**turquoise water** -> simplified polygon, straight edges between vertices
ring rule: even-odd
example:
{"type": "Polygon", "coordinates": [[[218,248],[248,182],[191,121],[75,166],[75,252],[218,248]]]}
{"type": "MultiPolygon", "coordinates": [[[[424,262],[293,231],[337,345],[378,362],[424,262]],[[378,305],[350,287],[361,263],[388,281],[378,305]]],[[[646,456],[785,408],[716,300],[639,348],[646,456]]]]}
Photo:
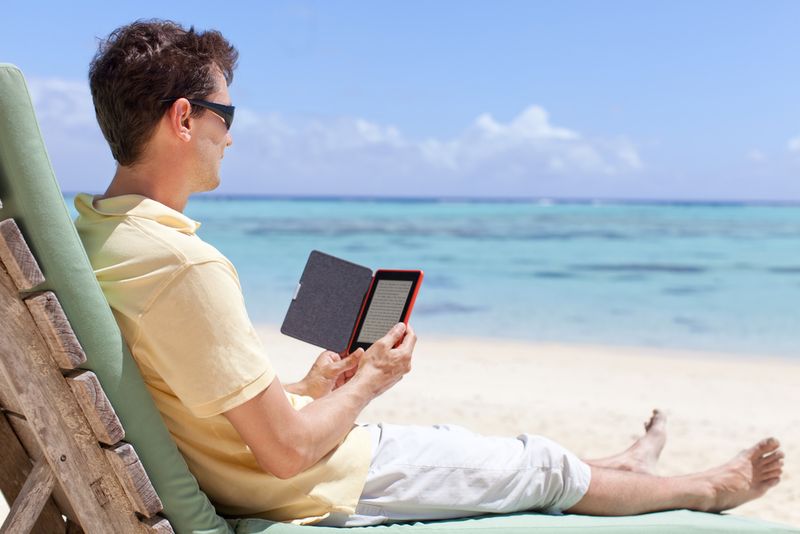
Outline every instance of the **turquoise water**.
{"type": "Polygon", "coordinates": [[[198,234],[229,257],[239,272],[252,321],[280,324],[310,251],[316,249],[374,268],[424,269],[425,278],[411,321],[420,335],[428,333],[518,338],[531,340],[652,346],[800,356],[800,206],[626,204],[507,202],[299,200],[199,196],[191,199],[185,214],[203,223],[198,234]]]}

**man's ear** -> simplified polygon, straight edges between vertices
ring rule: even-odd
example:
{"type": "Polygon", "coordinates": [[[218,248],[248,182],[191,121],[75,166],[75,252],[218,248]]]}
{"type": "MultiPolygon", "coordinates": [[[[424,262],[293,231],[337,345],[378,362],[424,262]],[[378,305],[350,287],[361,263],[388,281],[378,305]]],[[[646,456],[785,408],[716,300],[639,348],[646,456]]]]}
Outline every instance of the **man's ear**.
{"type": "Polygon", "coordinates": [[[171,131],[182,140],[188,142],[191,138],[192,121],[191,114],[191,105],[186,98],[179,98],[171,105],[166,115],[169,125],[171,131]]]}

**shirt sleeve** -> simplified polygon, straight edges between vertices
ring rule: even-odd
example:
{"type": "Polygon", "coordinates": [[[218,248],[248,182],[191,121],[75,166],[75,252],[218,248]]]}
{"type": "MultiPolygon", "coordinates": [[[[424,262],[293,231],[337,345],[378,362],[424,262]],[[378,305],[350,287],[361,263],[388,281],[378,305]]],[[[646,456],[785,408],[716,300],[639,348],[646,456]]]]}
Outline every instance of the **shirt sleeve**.
{"type": "Polygon", "coordinates": [[[135,350],[196,417],[210,417],[227,411],[249,400],[265,389],[274,379],[275,373],[261,342],[248,317],[237,275],[233,267],[222,261],[216,260],[184,266],[157,296],[142,317],[140,323],[140,336],[135,350]]]}

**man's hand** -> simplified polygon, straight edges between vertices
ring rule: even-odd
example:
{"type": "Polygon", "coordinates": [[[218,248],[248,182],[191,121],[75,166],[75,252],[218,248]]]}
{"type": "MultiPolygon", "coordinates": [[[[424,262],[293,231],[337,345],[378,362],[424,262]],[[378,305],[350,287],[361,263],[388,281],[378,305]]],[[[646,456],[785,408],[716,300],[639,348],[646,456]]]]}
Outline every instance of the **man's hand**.
{"type": "Polygon", "coordinates": [[[289,392],[309,396],[315,399],[321,398],[346,383],[354,374],[364,353],[363,349],[358,349],[344,359],[341,355],[331,351],[325,351],[320,354],[305,377],[298,383],[286,385],[285,389],[289,392]]]}
{"type": "Polygon", "coordinates": [[[383,393],[402,379],[411,369],[412,354],[417,338],[412,328],[402,323],[398,323],[383,337],[374,343],[363,355],[357,372],[353,380],[365,385],[374,398],[383,393]]]}

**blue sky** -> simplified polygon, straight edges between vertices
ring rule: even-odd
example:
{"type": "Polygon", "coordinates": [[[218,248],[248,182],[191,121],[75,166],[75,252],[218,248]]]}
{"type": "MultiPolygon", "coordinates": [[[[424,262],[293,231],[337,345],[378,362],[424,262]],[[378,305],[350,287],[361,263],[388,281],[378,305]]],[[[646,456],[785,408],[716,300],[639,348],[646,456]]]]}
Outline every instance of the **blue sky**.
{"type": "Polygon", "coordinates": [[[322,195],[451,196],[800,200],[800,38],[800,2],[531,2],[281,2],[225,3],[140,1],[133,3],[18,3],[4,14],[4,30],[0,35],[0,61],[16,63],[27,75],[56,173],[65,190],[103,191],[113,171],[113,162],[94,122],[85,80],[88,63],[99,38],[133,19],[159,17],[222,31],[240,51],[241,59],[231,91],[237,111],[233,146],[224,160],[221,193],[322,195]]]}

